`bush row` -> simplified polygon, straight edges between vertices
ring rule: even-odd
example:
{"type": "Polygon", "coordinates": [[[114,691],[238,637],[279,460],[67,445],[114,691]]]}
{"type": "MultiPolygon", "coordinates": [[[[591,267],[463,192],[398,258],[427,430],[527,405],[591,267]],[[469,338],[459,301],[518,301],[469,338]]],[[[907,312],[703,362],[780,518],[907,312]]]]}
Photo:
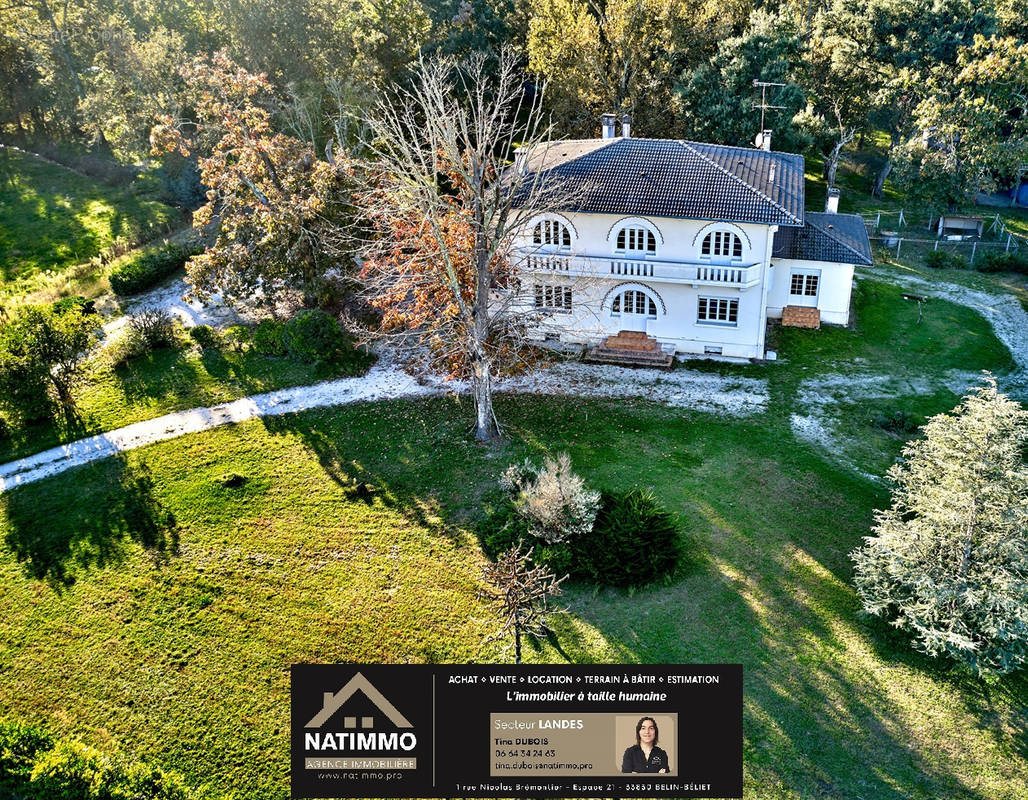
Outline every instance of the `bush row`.
{"type": "MultiPolygon", "coordinates": [[[[987,273],[1004,272],[1013,272],[1023,274],[1028,274],[1028,254],[1021,250],[1009,252],[996,250],[985,252],[976,259],[974,266],[978,271],[987,273]]],[[[962,254],[941,250],[934,250],[925,254],[924,259],[925,265],[932,268],[949,269],[967,269],[970,265],[968,258],[962,254]]]]}
{"type": "Polygon", "coordinates": [[[187,800],[193,796],[178,777],[167,773],[156,767],[105,754],[98,750],[75,742],[59,741],[44,731],[18,723],[0,721],[0,797],[10,797],[25,800],[187,800]]]}
{"type": "Polygon", "coordinates": [[[120,296],[135,294],[149,289],[165,278],[183,267],[188,259],[201,251],[197,245],[185,245],[173,243],[167,243],[157,248],[144,250],[140,253],[128,258],[113,269],[109,277],[112,290],[120,296]]]}
{"type": "Polygon", "coordinates": [[[623,492],[601,491],[599,509],[591,530],[563,541],[547,542],[534,535],[531,522],[510,503],[506,503],[485,518],[479,529],[483,549],[491,559],[521,541],[528,547],[534,546],[533,562],[545,565],[558,576],[568,574],[575,578],[599,584],[624,587],[645,585],[673,573],[683,555],[679,527],[674,516],[660,506],[652,495],[638,488],[623,492]]]}

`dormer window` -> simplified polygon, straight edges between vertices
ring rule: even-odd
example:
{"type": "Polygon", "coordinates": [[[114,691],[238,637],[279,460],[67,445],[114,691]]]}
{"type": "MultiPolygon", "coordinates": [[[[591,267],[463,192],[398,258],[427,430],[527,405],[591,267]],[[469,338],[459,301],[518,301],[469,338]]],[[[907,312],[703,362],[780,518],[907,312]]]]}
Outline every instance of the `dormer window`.
{"type": "Polygon", "coordinates": [[[538,222],[533,229],[533,244],[545,247],[558,248],[571,246],[571,235],[568,227],[557,220],[548,219],[538,222]]]}
{"type": "Polygon", "coordinates": [[[701,256],[717,259],[742,259],[742,243],[740,238],[731,231],[714,231],[706,235],[702,241],[701,250],[701,256]]]}
{"type": "Polygon", "coordinates": [[[656,238],[652,232],[642,227],[625,227],[618,232],[616,240],[616,251],[620,252],[650,255],[656,255],[656,238]]]}

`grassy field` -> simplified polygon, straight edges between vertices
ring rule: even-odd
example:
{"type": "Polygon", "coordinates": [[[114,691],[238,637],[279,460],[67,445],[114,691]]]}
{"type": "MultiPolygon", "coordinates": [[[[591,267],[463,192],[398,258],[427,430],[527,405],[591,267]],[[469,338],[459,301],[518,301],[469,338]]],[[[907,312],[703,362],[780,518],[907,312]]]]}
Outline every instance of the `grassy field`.
{"type": "Polygon", "coordinates": [[[567,593],[572,614],[559,624],[556,644],[541,643],[528,657],[541,661],[737,662],[745,665],[746,796],[765,798],[1021,798],[1028,778],[1024,735],[1028,685],[1023,675],[987,685],[911,654],[886,626],[859,617],[847,555],[867,532],[873,508],[887,502],[884,490],[825,461],[771,415],[732,421],[648,404],[512,397],[498,403],[511,439],[497,451],[473,446],[464,437],[469,409],[446,399],[361,405],[242,425],[147,448],[0,497],[5,550],[0,557],[0,690],[9,713],[159,762],[220,793],[248,798],[284,798],[287,792],[288,666],[297,661],[488,661],[501,657],[496,645],[482,645],[488,614],[476,598],[481,554],[469,526],[503,466],[528,454],[566,450],[593,486],[648,486],[682,518],[692,555],[675,582],[632,594],[575,585],[567,593]],[[377,488],[372,501],[362,500],[354,485],[367,481],[377,488]],[[246,477],[240,488],[225,487],[226,474],[246,477]]]}
{"type": "MultiPolygon", "coordinates": [[[[860,616],[848,554],[868,532],[873,509],[887,504],[887,491],[794,436],[788,420],[803,378],[854,370],[1003,369],[1010,357],[979,316],[947,303],[929,303],[919,325],[914,310],[885,284],[865,283],[856,300],[857,330],[782,331],[777,345],[784,361],[762,369],[772,396],[766,413],[733,420],[636,401],[500,396],[497,409],[508,430],[507,443],[488,449],[468,442],[469,402],[444,398],[357,405],[235,425],[136,451],[0,495],[0,689],[5,713],[173,768],[214,795],[279,800],[287,795],[288,667],[299,661],[439,662],[488,661],[504,658],[499,644],[482,644],[491,624],[477,596],[482,555],[472,531],[503,467],[522,458],[566,450],[592,486],[613,488],[648,487],[681,518],[690,556],[674,582],[632,594],[571,585],[556,639],[529,648],[529,658],[541,661],[736,662],[745,665],[746,794],[751,798],[952,798],[1016,800],[1028,783],[1028,675],[987,684],[913,654],[890,628],[860,616]],[[363,481],[376,487],[370,501],[355,489],[363,481]]],[[[951,407],[956,397],[945,393],[842,408],[845,435],[861,446],[849,455],[862,470],[880,474],[898,453],[904,437],[885,431],[874,420],[876,409],[928,415],[951,407]]],[[[183,371],[181,388],[166,390],[176,403],[199,382],[197,354],[152,364],[149,382],[183,371]]],[[[112,383],[97,405],[125,403],[131,391],[112,383]]],[[[141,413],[161,393],[152,387],[138,392],[141,413]]],[[[751,373],[754,366],[709,365],[713,369],[751,373]]],[[[228,391],[216,382],[201,391],[228,391]]]]}
{"type": "Polygon", "coordinates": [[[228,346],[203,350],[189,343],[185,334],[180,332],[181,346],[158,349],[116,366],[109,350],[102,350],[83,366],[84,377],[74,392],[76,407],[73,416],[59,415],[53,422],[13,428],[11,438],[0,440],[0,463],[43,450],[52,446],[162,415],[171,411],[214,405],[246,396],[293,386],[305,385],[339,376],[329,368],[323,369],[288,358],[263,356],[249,349],[239,352],[228,346]]]}
{"type": "Polygon", "coordinates": [[[128,187],[116,189],[64,167],[10,148],[5,148],[0,155],[0,297],[22,294],[37,290],[49,283],[71,281],[75,286],[88,288],[99,279],[99,270],[87,262],[119,239],[131,245],[151,239],[180,225],[183,221],[180,212],[128,187]]]}

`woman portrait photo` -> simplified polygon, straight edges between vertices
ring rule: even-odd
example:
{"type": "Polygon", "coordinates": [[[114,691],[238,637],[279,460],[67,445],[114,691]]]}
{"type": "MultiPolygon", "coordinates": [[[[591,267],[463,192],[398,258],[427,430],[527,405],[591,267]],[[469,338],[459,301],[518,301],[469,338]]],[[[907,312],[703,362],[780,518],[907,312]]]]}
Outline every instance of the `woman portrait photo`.
{"type": "Polygon", "coordinates": [[[627,748],[623,754],[621,773],[669,773],[670,769],[667,753],[658,746],[659,733],[656,721],[651,717],[641,717],[636,726],[636,744],[627,748]]]}

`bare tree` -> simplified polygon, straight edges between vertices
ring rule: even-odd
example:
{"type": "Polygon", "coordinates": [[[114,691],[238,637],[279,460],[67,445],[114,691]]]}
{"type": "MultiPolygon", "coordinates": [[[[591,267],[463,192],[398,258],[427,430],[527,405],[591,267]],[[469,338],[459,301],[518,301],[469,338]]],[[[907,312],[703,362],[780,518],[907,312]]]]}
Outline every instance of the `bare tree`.
{"type": "Polygon", "coordinates": [[[397,87],[395,99],[381,103],[372,115],[376,139],[370,145],[376,159],[378,180],[364,201],[372,229],[362,276],[371,302],[384,313],[379,333],[392,335],[395,341],[428,350],[433,367],[443,367],[450,375],[470,378],[476,411],[475,436],[489,441],[500,433],[493,409],[492,388],[496,375],[518,358],[534,306],[518,276],[522,258],[516,252],[517,238],[534,212],[558,207],[569,196],[564,189],[540,178],[543,171],[524,167],[540,163],[549,131],[540,114],[539,95],[526,101],[516,53],[508,48],[492,59],[479,53],[460,63],[448,57],[421,62],[410,90],[397,87]]]}
{"type": "Polygon", "coordinates": [[[525,633],[541,636],[548,632],[547,620],[550,614],[563,613],[565,609],[556,609],[549,606],[550,599],[561,595],[560,585],[568,576],[557,579],[546,566],[533,566],[531,559],[533,549],[524,552],[520,543],[501,554],[495,563],[488,563],[483,569],[483,576],[493,587],[482,595],[493,603],[502,625],[497,633],[489,637],[487,641],[503,639],[514,634],[515,663],[522,663],[522,637],[525,633]]]}

